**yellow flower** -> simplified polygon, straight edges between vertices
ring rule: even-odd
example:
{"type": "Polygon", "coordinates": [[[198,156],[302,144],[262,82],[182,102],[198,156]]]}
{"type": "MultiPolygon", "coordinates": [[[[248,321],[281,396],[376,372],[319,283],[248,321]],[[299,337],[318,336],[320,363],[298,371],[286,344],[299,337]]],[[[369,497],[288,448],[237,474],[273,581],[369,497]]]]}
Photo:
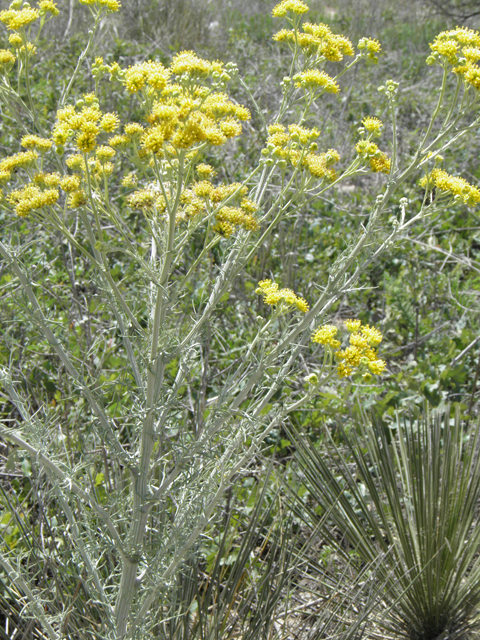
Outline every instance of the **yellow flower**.
{"type": "Polygon", "coordinates": [[[355,369],[342,362],[338,365],[337,370],[337,372],[340,378],[346,377],[350,376],[353,372],[355,369]]]}
{"type": "Polygon", "coordinates": [[[144,132],[142,136],[141,141],[142,146],[147,152],[156,154],[162,151],[164,140],[164,136],[162,127],[157,126],[151,128],[144,132]]]}
{"type": "Polygon", "coordinates": [[[170,66],[170,71],[176,75],[181,75],[186,74],[197,77],[203,77],[208,75],[211,70],[211,63],[198,57],[193,51],[182,51],[174,57],[170,66]]]}
{"type": "Polygon", "coordinates": [[[136,174],[132,172],[129,172],[122,180],[122,186],[126,187],[127,188],[132,188],[136,186],[138,182],[138,178],[136,174]]]}
{"type": "Polygon", "coordinates": [[[193,186],[193,191],[198,197],[205,198],[209,197],[212,192],[214,188],[211,182],[205,180],[195,183],[193,186]]]}
{"type": "Polygon", "coordinates": [[[69,209],[75,209],[81,207],[87,203],[87,198],[85,192],[82,190],[77,190],[70,194],[67,201],[67,205],[69,209]]]}
{"type": "Polygon", "coordinates": [[[363,119],[362,124],[367,131],[375,135],[380,135],[381,130],[383,126],[383,124],[378,118],[374,117],[367,117],[363,119]]]}
{"type": "Polygon", "coordinates": [[[85,171],[86,167],[85,166],[85,162],[82,155],[78,154],[73,155],[68,157],[66,161],[67,166],[71,169],[75,171],[85,171]]]}
{"type": "Polygon", "coordinates": [[[379,148],[375,143],[365,140],[360,140],[356,145],[356,150],[359,155],[364,156],[373,156],[379,152],[379,148]]]}
{"type": "Polygon", "coordinates": [[[369,162],[372,172],[379,172],[384,173],[389,175],[391,167],[391,162],[389,158],[383,152],[379,156],[370,158],[369,162]]]}
{"type": "Polygon", "coordinates": [[[369,368],[372,373],[378,375],[382,373],[386,368],[386,364],[384,360],[378,359],[379,360],[374,360],[369,362],[368,365],[369,368]]]}
{"type": "Polygon", "coordinates": [[[383,336],[381,332],[377,329],[368,325],[363,325],[360,330],[367,340],[370,346],[377,346],[383,340],[383,336]]]}
{"type": "Polygon", "coordinates": [[[250,214],[254,213],[258,210],[258,206],[255,202],[248,198],[243,198],[241,201],[241,208],[245,211],[250,214]]]}
{"type": "Polygon", "coordinates": [[[76,139],[76,144],[79,150],[83,151],[87,153],[91,151],[95,148],[96,144],[96,138],[94,134],[90,133],[80,133],[76,139]]]}
{"type": "Polygon", "coordinates": [[[37,49],[34,45],[34,44],[30,42],[26,42],[25,45],[21,46],[19,50],[20,53],[25,53],[25,52],[29,55],[36,55],[37,51],[37,49]]]}
{"type": "Polygon", "coordinates": [[[301,312],[306,313],[309,308],[308,304],[304,299],[297,296],[292,290],[287,288],[281,289],[279,288],[278,284],[274,283],[269,279],[258,282],[259,284],[255,292],[263,296],[264,302],[269,305],[274,305],[281,304],[280,311],[286,310],[290,307],[294,306],[301,312]]]}
{"type": "Polygon", "coordinates": [[[43,179],[45,186],[50,187],[57,187],[60,183],[61,179],[60,175],[56,172],[54,173],[50,173],[44,174],[43,179]]]}
{"type": "Polygon", "coordinates": [[[303,145],[306,145],[317,139],[320,134],[320,130],[316,128],[311,129],[305,128],[296,124],[290,124],[288,128],[290,139],[303,145]]]}
{"type": "Polygon", "coordinates": [[[235,231],[235,227],[229,223],[224,221],[217,223],[213,229],[215,232],[222,236],[226,238],[229,238],[235,231]]]}
{"type": "Polygon", "coordinates": [[[297,74],[293,77],[296,87],[308,89],[316,89],[320,88],[325,90],[327,92],[337,94],[340,88],[333,78],[323,71],[319,71],[316,69],[311,69],[297,74]]]}
{"type": "Polygon", "coordinates": [[[91,6],[96,4],[107,9],[107,12],[114,12],[118,11],[121,7],[119,0],[79,0],[79,3],[91,6]]]}
{"type": "Polygon", "coordinates": [[[358,49],[370,59],[374,63],[378,62],[378,58],[376,54],[380,52],[381,48],[381,44],[378,40],[369,38],[362,38],[358,44],[358,49]]]}
{"type": "Polygon", "coordinates": [[[106,132],[113,132],[119,125],[119,119],[117,115],[113,113],[105,113],[102,118],[100,122],[100,128],[106,132]]]}
{"type": "Polygon", "coordinates": [[[312,176],[319,178],[326,178],[332,181],[337,177],[334,169],[330,166],[340,160],[340,154],[335,149],[330,149],[326,152],[319,155],[312,153],[308,154],[305,159],[305,163],[312,176]]]}
{"type": "Polygon", "coordinates": [[[106,7],[109,12],[115,12],[119,11],[121,7],[121,3],[117,0],[98,0],[100,5],[106,7]]]}
{"type": "Polygon", "coordinates": [[[18,34],[14,33],[9,36],[9,42],[11,46],[15,48],[19,48],[23,43],[22,37],[18,34]]]}
{"type": "Polygon", "coordinates": [[[309,306],[305,299],[297,297],[295,303],[297,307],[301,312],[305,313],[309,310],[309,306]]]}
{"type": "Polygon", "coordinates": [[[143,133],[144,129],[142,125],[138,123],[129,123],[124,126],[124,131],[126,135],[133,137],[139,135],[143,133]]]}
{"type": "Polygon", "coordinates": [[[345,325],[348,331],[351,333],[358,331],[361,325],[361,321],[357,319],[353,320],[347,320],[345,321],[345,325]]]}
{"type": "Polygon", "coordinates": [[[273,40],[280,42],[294,42],[295,40],[295,35],[293,30],[282,29],[273,36],[273,40]]]}
{"type": "Polygon", "coordinates": [[[309,8],[305,3],[300,0],[284,0],[275,6],[272,12],[273,17],[284,17],[287,13],[289,11],[300,15],[308,12],[309,8]]]}
{"type": "Polygon", "coordinates": [[[38,9],[33,9],[29,7],[26,7],[20,10],[11,9],[2,11],[0,13],[0,21],[4,23],[9,30],[19,30],[37,20],[40,14],[38,9]]]}
{"type": "Polygon", "coordinates": [[[67,176],[62,179],[60,183],[60,186],[65,192],[70,193],[78,190],[80,186],[80,178],[75,175],[73,176],[67,176]]]}
{"type": "Polygon", "coordinates": [[[136,191],[128,197],[127,202],[131,208],[136,209],[150,208],[154,206],[157,196],[157,195],[153,190],[149,189],[143,189],[136,191]]]}
{"type": "Polygon", "coordinates": [[[231,117],[227,117],[227,118],[219,124],[220,128],[223,134],[228,138],[229,138],[241,135],[242,131],[242,125],[231,117]]]}
{"type": "Polygon", "coordinates": [[[466,181],[466,180],[460,177],[452,176],[446,172],[440,169],[433,169],[431,173],[420,181],[421,186],[426,187],[428,184],[430,187],[435,186],[442,191],[458,197],[466,204],[470,206],[476,206],[480,201],[480,190],[466,181]]]}
{"type": "Polygon", "coordinates": [[[57,7],[56,3],[51,0],[41,0],[38,4],[40,11],[40,15],[44,15],[43,14],[48,12],[55,16],[59,14],[59,11],[57,7]]]}
{"type": "Polygon", "coordinates": [[[316,343],[331,346],[335,348],[340,347],[340,342],[334,338],[338,332],[338,328],[333,325],[324,325],[317,329],[313,334],[311,340],[316,343]]]}
{"type": "Polygon", "coordinates": [[[101,145],[96,151],[96,155],[98,159],[99,159],[101,163],[105,163],[106,162],[115,156],[115,151],[112,147],[104,145],[101,145]]]}
{"type": "Polygon", "coordinates": [[[55,189],[42,190],[37,186],[32,183],[28,183],[23,189],[12,191],[7,198],[7,201],[15,207],[16,214],[20,217],[27,217],[31,211],[41,209],[46,206],[50,206],[56,203],[59,197],[59,192],[55,189]]]}
{"type": "Polygon", "coordinates": [[[18,168],[24,168],[34,164],[39,155],[33,150],[30,150],[25,152],[20,152],[11,156],[6,158],[0,162],[0,171],[6,171],[11,172],[18,168]]]}
{"type": "Polygon", "coordinates": [[[124,135],[116,135],[111,137],[108,140],[108,144],[113,148],[120,148],[128,146],[129,140],[128,136],[124,135]]]}
{"type": "MultiPolygon", "coordinates": [[[[350,334],[349,344],[345,349],[335,351],[335,357],[338,361],[337,372],[340,377],[346,377],[354,373],[357,368],[363,368],[367,367],[371,373],[380,374],[386,367],[384,361],[378,359],[377,353],[373,347],[377,346],[383,339],[381,332],[377,329],[368,325],[361,326],[361,320],[346,320],[345,325],[350,334]]],[[[315,332],[312,337],[312,341],[338,349],[341,345],[340,341],[334,339],[339,329],[332,325],[324,325],[315,332]]]]}
{"type": "Polygon", "coordinates": [[[14,54],[9,50],[0,49],[0,66],[11,67],[9,66],[13,65],[16,59],[14,54]]]}
{"type": "Polygon", "coordinates": [[[21,145],[26,148],[37,148],[41,152],[46,152],[52,147],[53,141],[49,139],[42,138],[36,135],[25,135],[21,140],[21,145]]]}
{"type": "Polygon", "coordinates": [[[198,165],[197,164],[196,171],[200,179],[204,180],[205,179],[210,179],[212,178],[217,174],[211,166],[207,164],[202,163],[198,165]]]}

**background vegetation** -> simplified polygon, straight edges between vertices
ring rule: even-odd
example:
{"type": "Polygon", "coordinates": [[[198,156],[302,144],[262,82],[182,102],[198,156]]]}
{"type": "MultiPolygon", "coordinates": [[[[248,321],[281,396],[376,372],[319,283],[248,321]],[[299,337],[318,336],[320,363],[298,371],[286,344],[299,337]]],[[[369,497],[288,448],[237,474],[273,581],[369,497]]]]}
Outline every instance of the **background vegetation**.
{"type": "MultiPolygon", "coordinates": [[[[480,385],[479,298],[480,219],[477,211],[462,204],[420,224],[413,242],[393,247],[332,310],[331,323],[354,317],[380,328],[384,336],[381,353],[388,366],[386,374],[371,382],[347,379],[335,382],[268,436],[254,466],[243,470],[179,577],[175,600],[165,605],[164,623],[153,631],[154,638],[301,637],[402,637],[421,640],[474,635],[477,623],[478,534],[463,555],[455,551],[478,525],[478,422],[480,385]],[[465,500],[469,505],[462,531],[448,528],[447,515],[464,514],[465,500]],[[421,479],[422,465],[435,467],[439,458],[445,459],[437,478],[421,479]],[[428,573],[441,554],[446,577],[428,573]],[[405,440],[401,426],[408,423],[419,440],[405,440]],[[427,486],[426,498],[436,514],[414,499],[427,486]],[[436,542],[425,551],[418,540],[427,534],[436,542]],[[466,498],[460,505],[451,503],[453,492],[466,498]],[[381,458],[390,445],[397,453],[381,458]],[[338,512],[329,512],[329,504],[340,504],[338,512]],[[437,516],[445,525],[438,537],[437,516]],[[455,465],[466,470],[456,477],[455,465]]],[[[460,22],[476,29],[479,14],[475,3],[457,0],[378,0],[339,0],[334,3],[310,0],[311,22],[327,22],[335,33],[345,33],[355,43],[364,35],[380,39],[383,49],[378,66],[359,67],[345,80],[340,97],[322,101],[316,116],[326,144],[346,154],[365,115],[384,119],[388,138],[388,104],[377,88],[390,76],[400,83],[398,105],[399,146],[405,157],[413,153],[435,102],[439,70],[424,64],[435,34],[460,22]]],[[[153,57],[167,63],[174,53],[187,49],[210,59],[236,62],[244,84],[234,80],[231,92],[240,103],[250,105],[251,95],[266,116],[281,100],[280,83],[288,71],[289,55],[270,39],[278,27],[271,16],[272,2],[265,0],[124,0],[123,10],[101,25],[73,92],[74,97],[93,90],[90,66],[96,54],[123,67],[153,57]]],[[[304,208],[296,218],[280,225],[273,240],[254,257],[224,304],[221,331],[230,338],[221,352],[212,348],[218,326],[212,325],[204,336],[204,348],[209,351],[211,394],[255,316],[264,314],[263,302],[251,295],[258,281],[269,276],[311,300],[328,277],[321,267],[340,255],[371,207],[380,177],[362,177],[304,208]],[[251,314],[238,314],[246,297],[251,298],[251,314]]],[[[88,599],[81,570],[74,564],[70,537],[62,531],[55,495],[31,458],[5,439],[1,442],[0,515],[1,543],[27,557],[36,580],[50,584],[53,600],[44,606],[68,612],[62,633],[69,638],[84,638],[85,629],[101,628],[95,604],[88,599]],[[63,570],[49,562],[48,548],[60,549],[64,559],[63,570]]],[[[27,311],[12,294],[15,284],[5,265],[0,265],[0,362],[19,382],[33,409],[47,405],[61,417],[67,436],[62,444],[73,458],[85,447],[99,447],[99,466],[90,470],[93,489],[99,496],[112,490],[108,461],[102,461],[103,443],[93,441],[90,420],[46,342],[32,339],[36,333],[27,311]]],[[[115,331],[95,308],[96,284],[80,260],[75,278],[79,285],[76,299],[69,298],[69,260],[60,237],[55,242],[25,223],[18,228],[30,245],[32,276],[45,292],[44,301],[70,330],[79,355],[87,352],[92,373],[101,361],[111,372],[109,379],[98,379],[114,400],[121,361],[115,351],[115,331]]],[[[47,27],[39,54],[47,60],[49,73],[31,78],[37,101],[48,114],[77,61],[90,20],[87,9],[73,0],[62,1],[60,17],[47,27]]],[[[4,638],[42,638],[39,622],[25,615],[23,598],[0,572],[0,619],[4,638]]],[[[243,136],[215,166],[221,177],[234,182],[254,161],[252,150],[263,135],[261,116],[255,113],[243,136]]],[[[480,179],[480,136],[476,130],[444,158],[449,170],[477,185],[480,179]]],[[[5,117],[0,126],[0,156],[19,150],[18,126],[5,117]]],[[[135,116],[135,104],[104,82],[102,105],[135,116]]],[[[13,405],[1,395],[0,415],[7,426],[20,418],[13,405]]],[[[425,194],[414,180],[406,189],[412,211],[425,194]]],[[[209,285],[208,272],[191,293],[200,298],[209,285]]],[[[185,398],[185,413],[194,412],[202,397],[185,398]]],[[[10,232],[9,222],[2,212],[0,234],[10,232]]],[[[7,46],[6,32],[0,33],[0,48],[7,46]]],[[[118,260],[119,273],[128,267],[118,260]]]]}

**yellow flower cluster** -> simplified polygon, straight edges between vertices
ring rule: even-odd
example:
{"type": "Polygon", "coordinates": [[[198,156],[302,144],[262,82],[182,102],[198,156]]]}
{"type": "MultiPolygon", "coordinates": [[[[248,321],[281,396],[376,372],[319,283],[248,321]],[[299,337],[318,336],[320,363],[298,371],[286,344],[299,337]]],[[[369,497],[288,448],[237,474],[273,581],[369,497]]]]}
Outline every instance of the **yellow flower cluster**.
{"type": "Polygon", "coordinates": [[[26,148],[33,148],[37,149],[42,153],[48,151],[52,146],[53,142],[52,140],[43,138],[36,135],[25,135],[21,140],[21,145],[26,148]]]}
{"type": "Polygon", "coordinates": [[[150,188],[144,188],[136,191],[126,199],[131,209],[147,209],[156,208],[163,212],[165,209],[165,201],[162,195],[158,192],[150,188]]]}
{"type": "Polygon", "coordinates": [[[449,193],[462,199],[464,203],[470,206],[475,206],[480,203],[480,190],[466,181],[466,180],[460,177],[450,175],[446,172],[440,169],[436,168],[429,175],[424,177],[420,182],[421,186],[431,188],[436,187],[447,194],[449,193]]]}
{"type": "Polygon", "coordinates": [[[9,70],[14,64],[16,59],[14,54],[9,50],[0,49],[0,71],[9,70]]]}
{"type": "Polygon", "coordinates": [[[192,51],[182,51],[174,57],[170,66],[170,72],[178,76],[186,76],[191,79],[206,78],[215,74],[219,77],[223,75],[223,80],[229,80],[230,78],[226,72],[221,62],[211,62],[200,58],[192,51]]]}
{"type": "Polygon", "coordinates": [[[356,146],[356,150],[359,156],[369,162],[370,169],[374,172],[379,172],[387,174],[390,172],[391,164],[390,160],[385,153],[381,152],[376,144],[368,140],[360,140],[356,146]]]}
{"type": "Polygon", "coordinates": [[[378,62],[378,58],[377,54],[381,51],[381,45],[379,41],[375,39],[367,38],[361,38],[357,46],[360,52],[373,62],[376,63],[378,62]]]}
{"type": "Polygon", "coordinates": [[[206,163],[202,163],[196,166],[196,170],[197,174],[201,180],[205,180],[214,178],[216,174],[216,173],[211,165],[205,164],[206,163]]]}
{"type": "Polygon", "coordinates": [[[9,36],[9,42],[12,46],[13,48],[17,48],[21,47],[23,43],[23,39],[22,38],[19,34],[15,33],[14,33],[9,36]]]}
{"type": "Polygon", "coordinates": [[[51,0],[41,0],[38,4],[40,11],[40,15],[42,15],[46,13],[50,13],[55,16],[59,14],[59,11],[57,7],[56,3],[51,0]]]}
{"type": "Polygon", "coordinates": [[[29,183],[22,189],[11,191],[6,200],[13,205],[18,216],[23,217],[27,216],[31,211],[40,209],[46,206],[52,205],[56,203],[59,197],[59,193],[57,189],[53,188],[42,190],[36,185],[29,183]]]}
{"type": "Polygon", "coordinates": [[[38,154],[32,150],[25,152],[20,152],[4,159],[0,163],[0,181],[10,180],[12,172],[20,168],[26,168],[33,165],[38,157],[38,154]]]}
{"type": "Polygon", "coordinates": [[[138,183],[138,176],[133,172],[128,172],[130,173],[126,174],[122,180],[122,185],[126,188],[134,188],[138,183]]]}
{"type": "Polygon", "coordinates": [[[284,0],[275,6],[272,12],[273,17],[282,17],[286,16],[289,11],[300,15],[308,12],[309,8],[305,3],[300,0],[284,0]]]}
{"type": "Polygon", "coordinates": [[[294,30],[283,29],[273,36],[274,41],[285,42],[293,49],[297,43],[305,56],[320,56],[329,61],[341,61],[344,55],[353,56],[354,52],[353,46],[350,40],[344,36],[333,34],[328,26],[324,24],[319,24],[303,23],[301,26],[304,32],[296,34],[294,30]]]}
{"type": "Polygon", "coordinates": [[[427,59],[427,64],[433,64],[436,62],[446,62],[454,67],[452,71],[457,74],[463,76],[465,82],[480,90],[480,67],[477,63],[480,59],[480,34],[476,31],[463,27],[458,27],[452,30],[441,32],[430,45],[432,53],[427,59]]]}
{"type": "Polygon", "coordinates": [[[301,312],[306,313],[309,308],[308,303],[302,298],[297,296],[292,290],[287,288],[281,289],[279,288],[278,284],[274,283],[269,279],[260,281],[256,293],[263,295],[264,302],[269,305],[279,305],[279,311],[287,311],[290,307],[295,307],[301,312]]]}
{"type": "Polygon", "coordinates": [[[60,184],[61,180],[60,174],[56,172],[54,173],[47,173],[41,172],[33,175],[33,181],[37,184],[42,186],[51,187],[56,187],[60,184]]]}
{"type": "Polygon", "coordinates": [[[293,79],[297,88],[302,88],[313,92],[320,89],[328,93],[332,93],[336,94],[340,90],[338,85],[333,78],[324,71],[320,71],[317,69],[310,69],[299,73],[294,76],[293,79]]]}
{"type": "Polygon", "coordinates": [[[319,344],[330,347],[334,352],[335,357],[338,362],[337,372],[340,377],[347,377],[359,369],[367,370],[366,377],[371,373],[380,374],[386,369],[386,363],[378,357],[375,347],[379,345],[383,338],[381,332],[377,329],[368,325],[361,326],[361,320],[346,320],[345,325],[350,334],[349,339],[349,344],[344,350],[340,350],[341,342],[335,338],[338,332],[338,328],[332,325],[325,325],[316,330],[312,336],[312,341],[319,344]]]}
{"type": "MultiPolygon", "coordinates": [[[[117,115],[113,113],[102,113],[100,110],[96,101],[90,100],[90,95],[86,95],[84,101],[79,102],[79,111],[73,106],[65,107],[57,112],[57,120],[52,133],[53,140],[57,146],[62,147],[74,137],[74,142],[79,151],[86,153],[93,151],[97,144],[97,137],[103,131],[108,133],[114,131],[119,125],[119,119],[117,115]]],[[[121,138],[127,145],[130,139],[126,136],[121,138]]],[[[109,141],[110,146],[114,146],[111,141],[116,139],[114,137],[109,141]]]]}
{"type": "Polygon", "coordinates": [[[325,178],[332,182],[338,177],[332,165],[336,163],[340,160],[340,154],[334,149],[329,149],[327,152],[320,154],[311,153],[306,156],[305,161],[307,167],[311,175],[317,178],[325,178]]]}
{"type": "Polygon", "coordinates": [[[57,146],[64,146],[75,134],[75,143],[78,149],[86,153],[91,152],[95,147],[97,143],[97,137],[100,132],[99,122],[103,114],[96,105],[84,105],[78,113],[74,106],[67,106],[57,112],[57,121],[54,127],[52,136],[54,141],[57,146]]]}
{"type": "Polygon", "coordinates": [[[145,61],[141,63],[130,67],[124,73],[123,82],[127,89],[131,93],[136,93],[145,88],[156,91],[162,91],[167,85],[169,78],[169,72],[162,63],[153,61],[145,61]]]}
{"type": "Polygon", "coordinates": [[[330,346],[334,349],[341,347],[341,342],[335,338],[338,332],[338,328],[332,325],[324,325],[316,330],[313,334],[311,338],[313,342],[326,346],[330,346]]]}
{"type": "Polygon", "coordinates": [[[262,155],[287,161],[293,166],[307,169],[311,175],[317,178],[326,178],[332,181],[336,179],[336,174],[332,165],[340,161],[340,154],[335,150],[330,148],[327,152],[320,154],[315,153],[317,146],[315,141],[321,133],[317,128],[310,129],[294,124],[288,126],[288,131],[284,125],[276,124],[268,126],[267,146],[262,152],[262,155]],[[303,150],[298,149],[300,144],[303,150]]]}
{"type": "MultiPolygon", "coordinates": [[[[180,199],[180,206],[176,216],[176,223],[187,221],[199,215],[206,215],[215,212],[215,221],[212,231],[228,239],[238,228],[243,228],[248,231],[258,230],[258,222],[254,215],[258,208],[255,202],[246,197],[249,188],[238,183],[215,186],[209,180],[215,173],[210,165],[200,164],[197,168],[197,173],[206,179],[194,183],[182,192],[180,199]],[[221,207],[223,201],[228,201],[227,205],[221,207]]],[[[163,214],[167,208],[163,194],[158,190],[149,187],[136,190],[127,199],[129,206],[133,208],[147,211],[154,210],[155,214],[163,214]]],[[[121,183],[125,186],[133,188],[136,184],[136,176],[128,174],[121,183]]],[[[167,190],[167,197],[172,196],[167,190]]]]}
{"type": "Polygon", "coordinates": [[[100,123],[100,128],[104,131],[108,133],[112,132],[119,127],[120,121],[118,117],[115,113],[105,113],[102,117],[100,123]]]}
{"type": "Polygon", "coordinates": [[[67,201],[67,205],[69,209],[75,209],[79,208],[87,203],[87,198],[86,194],[83,190],[79,189],[70,194],[67,201]]]}
{"type": "Polygon", "coordinates": [[[366,131],[374,137],[379,136],[383,127],[383,123],[379,119],[375,117],[367,117],[362,120],[362,124],[366,131]]]}
{"type": "Polygon", "coordinates": [[[228,238],[235,232],[236,228],[241,227],[248,231],[254,231],[258,229],[258,222],[252,214],[252,210],[255,211],[257,207],[250,199],[242,199],[240,207],[225,206],[220,208],[216,215],[217,224],[212,229],[217,233],[228,238]]]}
{"type": "Polygon", "coordinates": [[[113,158],[116,154],[115,150],[111,147],[106,145],[101,145],[103,146],[98,147],[96,151],[96,156],[101,163],[104,164],[109,160],[113,158]]]}
{"type": "Polygon", "coordinates": [[[80,3],[86,5],[91,6],[95,5],[100,8],[106,8],[108,12],[114,12],[118,11],[121,7],[121,3],[117,0],[79,0],[80,3]]]}
{"type": "Polygon", "coordinates": [[[39,10],[30,7],[26,7],[21,9],[11,9],[0,11],[0,22],[3,22],[7,28],[13,31],[17,31],[27,26],[38,19],[40,14],[39,10]]]}
{"type": "Polygon", "coordinates": [[[258,223],[254,215],[258,208],[255,202],[247,198],[248,188],[238,183],[214,187],[209,180],[214,174],[213,169],[208,165],[198,165],[197,173],[207,179],[192,184],[192,193],[201,203],[200,210],[208,211],[216,210],[216,222],[213,229],[218,234],[228,238],[234,233],[236,229],[241,227],[248,231],[258,230],[258,223]],[[229,201],[227,206],[220,206],[225,201],[229,201]]]}
{"type": "MultiPolygon", "coordinates": [[[[166,153],[175,156],[180,149],[187,149],[206,143],[216,146],[222,145],[229,139],[240,135],[242,131],[242,122],[251,119],[249,110],[232,102],[225,93],[215,91],[197,83],[208,80],[227,82],[230,78],[222,63],[203,60],[190,51],[183,51],[174,57],[168,69],[159,62],[148,61],[131,67],[125,71],[116,70],[117,75],[130,93],[142,92],[151,105],[147,120],[149,127],[143,131],[140,143],[145,153],[162,156],[166,153]],[[171,83],[171,79],[176,77],[178,82],[171,83]]],[[[117,138],[111,146],[120,145],[127,141],[117,138]]],[[[98,69],[102,68],[103,61],[99,60],[96,64],[98,69]]]]}
{"type": "Polygon", "coordinates": [[[76,191],[80,188],[81,182],[80,177],[76,175],[71,176],[67,176],[63,178],[60,182],[60,188],[67,193],[71,193],[76,191]]]}
{"type": "Polygon", "coordinates": [[[361,326],[361,321],[357,319],[349,319],[344,322],[345,326],[350,333],[351,333],[355,332],[359,330],[361,326]]]}

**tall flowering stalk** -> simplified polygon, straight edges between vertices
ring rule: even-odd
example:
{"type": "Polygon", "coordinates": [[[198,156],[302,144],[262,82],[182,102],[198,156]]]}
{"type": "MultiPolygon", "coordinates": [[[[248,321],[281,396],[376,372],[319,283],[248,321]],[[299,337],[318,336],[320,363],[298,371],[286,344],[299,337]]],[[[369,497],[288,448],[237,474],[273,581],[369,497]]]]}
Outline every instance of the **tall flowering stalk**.
{"type": "MultiPolygon", "coordinates": [[[[323,325],[336,301],[347,293],[374,260],[421,219],[461,196],[467,204],[477,204],[475,188],[451,179],[431,167],[433,159],[479,125],[477,116],[464,119],[478,108],[477,60],[469,48],[480,39],[476,33],[461,29],[438,38],[430,62],[440,63],[445,75],[437,107],[415,157],[407,160],[398,157],[395,106],[398,84],[389,80],[383,89],[389,102],[393,133],[391,157],[372,140],[381,134],[382,124],[377,118],[366,118],[350,162],[344,164],[336,149],[323,149],[319,130],[309,125],[313,105],[326,93],[339,93],[341,76],[363,60],[377,61],[381,43],[365,37],[355,50],[348,38],[332,33],[328,26],[301,22],[309,7],[299,0],[283,0],[272,13],[288,23],[273,39],[292,50],[291,70],[282,83],[283,97],[277,113],[272,114],[256,166],[238,182],[221,182],[208,160],[241,134],[251,112],[228,95],[227,87],[236,67],[202,59],[190,50],[175,55],[168,66],[152,59],[126,68],[96,58],[91,67],[96,89],[73,102],[71,95],[101,18],[120,9],[118,0],[79,0],[93,12],[94,29],[55,111],[44,118],[36,106],[29,79],[41,27],[59,11],[54,2],[43,0],[34,9],[15,1],[0,16],[9,33],[10,48],[0,51],[0,96],[4,109],[23,132],[20,149],[0,159],[0,209],[12,232],[0,240],[0,255],[15,283],[36,334],[47,341],[58,366],[69,379],[75,398],[83,398],[96,447],[71,454],[58,446],[58,434],[67,429],[61,413],[46,405],[34,409],[9,368],[2,371],[2,384],[17,412],[15,422],[1,427],[3,436],[25,451],[48,478],[66,521],[77,564],[85,569],[84,587],[95,607],[102,637],[117,640],[144,637],[162,615],[161,606],[186,558],[193,551],[234,475],[248,467],[265,438],[290,412],[304,406],[332,375],[381,374],[386,367],[375,350],[382,337],[374,328],[354,324],[348,347],[339,352],[333,325],[323,325]],[[385,176],[367,222],[338,261],[321,267],[329,272],[328,283],[317,299],[306,301],[302,295],[267,279],[260,282],[258,291],[272,310],[267,320],[257,318],[252,334],[223,373],[215,393],[208,387],[209,357],[203,340],[237,279],[282,221],[342,182],[373,172],[385,176]],[[94,280],[97,295],[93,314],[97,329],[105,326],[120,362],[112,381],[106,346],[104,359],[89,361],[99,338],[62,322],[30,275],[31,247],[16,230],[21,223],[61,238],[68,255],[71,300],[82,310],[76,275],[80,262],[94,280]],[[299,376],[298,357],[311,347],[312,330],[319,321],[312,340],[324,346],[323,363],[308,375],[309,386],[291,398],[277,398],[287,379],[299,376]],[[97,91],[106,78],[135,100],[144,115],[139,123],[103,109],[97,91]],[[400,199],[399,216],[385,225],[385,213],[401,194],[402,185],[417,174],[424,179],[426,198],[417,212],[407,213],[406,200],[400,199]],[[209,271],[209,289],[196,295],[196,273],[209,271]],[[345,56],[351,58],[334,77],[324,69],[326,62],[342,62],[345,56]],[[453,69],[458,87],[452,96],[447,90],[447,76],[453,69]],[[448,113],[439,129],[435,124],[441,109],[450,100],[448,113]],[[428,194],[434,184],[445,194],[437,203],[428,194]],[[92,481],[90,472],[101,460],[105,470],[92,481]],[[116,266],[118,255],[128,266],[126,274],[116,266]],[[292,104],[298,106],[296,122],[289,122],[292,104]]],[[[41,585],[30,579],[8,548],[1,550],[0,563],[52,640],[66,634],[71,611],[57,611],[41,585]]],[[[68,397],[57,401],[68,407],[68,397]]]]}

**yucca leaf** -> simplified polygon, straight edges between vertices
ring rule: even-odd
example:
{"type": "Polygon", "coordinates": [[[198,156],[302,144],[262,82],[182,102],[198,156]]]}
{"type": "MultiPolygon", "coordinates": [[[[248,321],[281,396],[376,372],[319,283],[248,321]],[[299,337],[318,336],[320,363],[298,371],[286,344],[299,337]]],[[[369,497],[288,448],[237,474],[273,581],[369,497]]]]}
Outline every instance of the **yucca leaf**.
{"type": "MultiPolygon", "coordinates": [[[[347,435],[339,426],[344,447],[337,446],[327,432],[322,450],[318,450],[305,438],[292,432],[288,436],[297,448],[299,466],[304,476],[303,481],[313,498],[323,509],[322,532],[345,556],[345,549],[338,543],[339,531],[365,562],[371,563],[381,556],[385,559],[379,567],[379,575],[386,585],[382,603],[389,609],[388,619],[382,614],[384,627],[397,635],[414,640],[433,640],[445,633],[451,638],[459,638],[478,626],[480,598],[480,511],[478,507],[480,488],[479,425],[464,433],[458,409],[451,424],[449,406],[442,412],[426,413],[421,420],[399,420],[388,438],[383,424],[365,419],[359,426],[359,434],[353,430],[347,435]]],[[[315,521],[315,509],[311,508],[308,516],[315,521]]]]}

